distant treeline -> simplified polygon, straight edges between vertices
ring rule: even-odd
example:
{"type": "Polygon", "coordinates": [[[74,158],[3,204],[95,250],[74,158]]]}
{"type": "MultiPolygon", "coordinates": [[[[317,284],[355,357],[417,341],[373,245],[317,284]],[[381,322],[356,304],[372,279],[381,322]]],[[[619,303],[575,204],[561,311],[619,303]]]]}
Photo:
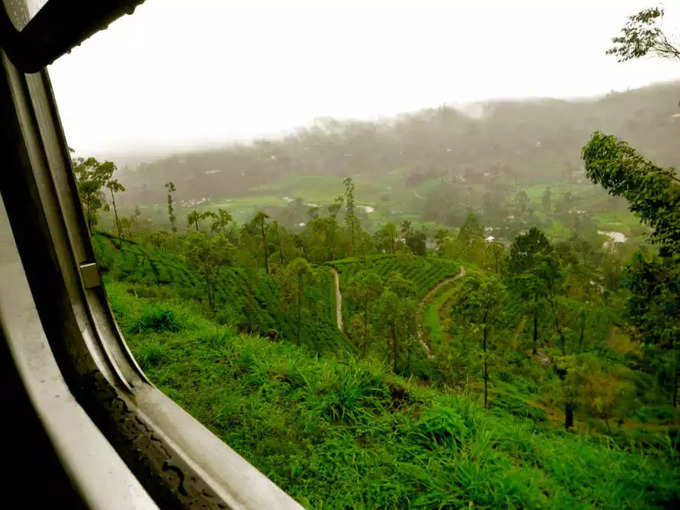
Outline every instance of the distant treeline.
{"type": "Polygon", "coordinates": [[[416,185],[422,180],[437,176],[455,180],[462,177],[468,182],[495,180],[530,182],[563,181],[581,170],[580,147],[595,129],[612,133],[628,141],[651,159],[665,166],[676,166],[680,164],[677,142],[680,138],[680,117],[674,116],[680,95],[680,83],[673,82],[610,95],[597,100],[585,99],[571,101],[547,99],[524,101],[496,101],[483,104],[482,117],[472,118],[451,107],[445,106],[403,115],[381,122],[318,120],[312,126],[280,139],[258,140],[248,144],[234,144],[221,149],[177,155],[142,164],[135,170],[121,174],[121,180],[129,191],[122,200],[131,204],[160,202],[164,200],[163,184],[170,180],[178,183],[178,198],[237,196],[256,186],[287,175],[364,175],[376,177],[396,172],[403,174],[405,185],[416,185]]]}

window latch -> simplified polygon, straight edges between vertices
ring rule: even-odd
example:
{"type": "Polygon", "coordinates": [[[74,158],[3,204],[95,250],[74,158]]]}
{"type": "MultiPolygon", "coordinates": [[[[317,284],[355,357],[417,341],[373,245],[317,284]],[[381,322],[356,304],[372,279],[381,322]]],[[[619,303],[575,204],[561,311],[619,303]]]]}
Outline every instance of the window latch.
{"type": "Polygon", "coordinates": [[[94,288],[101,285],[101,280],[97,264],[93,262],[91,263],[86,263],[80,264],[80,271],[83,284],[86,289],[94,288]]]}

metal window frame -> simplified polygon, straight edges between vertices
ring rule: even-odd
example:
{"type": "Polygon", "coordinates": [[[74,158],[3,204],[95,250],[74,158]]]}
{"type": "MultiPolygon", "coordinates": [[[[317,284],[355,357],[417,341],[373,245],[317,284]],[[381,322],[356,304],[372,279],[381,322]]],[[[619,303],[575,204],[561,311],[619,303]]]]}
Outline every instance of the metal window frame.
{"type": "Polygon", "coordinates": [[[1,286],[0,319],[3,333],[39,417],[73,484],[88,505],[98,508],[121,508],[116,491],[100,491],[104,485],[117,488],[130,495],[131,508],[153,508],[153,502],[163,508],[296,509],[302,507],[266,477],[149,382],[128,349],[113,316],[103,286],[92,276],[93,252],[82,208],[79,201],[70,158],[46,69],[26,75],[17,68],[2,49],[0,76],[0,121],[5,127],[0,143],[3,149],[0,189],[20,263],[7,264],[15,274],[12,285],[1,286]],[[50,392],[45,393],[41,367],[48,367],[54,385],[62,384],[70,406],[55,407],[50,392]],[[79,447],[66,423],[78,423],[84,439],[79,447]],[[109,480],[102,480],[102,465],[110,466],[109,480]],[[22,324],[20,317],[26,309],[33,310],[22,324]],[[21,299],[13,295],[17,285],[21,299]]]}
{"type": "Polygon", "coordinates": [[[0,0],[0,43],[14,64],[22,71],[28,73],[37,72],[99,30],[104,29],[113,21],[125,14],[131,14],[145,0],[48,0],[33,17],[29,18],[28,8],[22,9],[22,4],[16,5],[18,12],[13,13],[14,18],[26,23],[21,30],[17,29],[3,1],[0,0]]]}

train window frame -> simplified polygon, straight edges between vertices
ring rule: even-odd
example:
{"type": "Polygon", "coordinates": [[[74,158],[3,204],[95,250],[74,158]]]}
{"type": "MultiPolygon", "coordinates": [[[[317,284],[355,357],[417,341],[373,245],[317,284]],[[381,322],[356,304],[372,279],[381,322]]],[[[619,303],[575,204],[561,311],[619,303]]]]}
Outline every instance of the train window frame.
{"type": "Polygon", "coordinates": [[[30,14],[25,0],[15,0],[10,13],[4,0],[0,0],[0,44],[17,68],[26,73],[38,72],[57,58],[98,31],[104,29],[113,21],[125,14],[131,14],[145,0],[48,0],[34,15],[30,14]]]}
{"type": "MultiPolygon", "coordinates": [[[[0,107],[0,118],[5,126],[2,142],[6,149],[0,181],[0,191],[20,262],[26,285],[23,299],[28,300],[36,315],[30,325],[17,324],[8,299],[0,300],[0,316],[3,334],[10,345],[21,346],[30,330],[33,341],[42,341],[49,349],[56,370],[74,404],[71,409],[51,410],[53,414],[85,413],[135,476],[133,481],[117,463],[118,476],[113,479],[123,485],[138,482],[161,508],[170,508],[299,509],[300,505],[264,475],[152,384],[135,361],[116,323],[100,278],[93,271],[96,263],[88,230],[78,195],[69,153],[47,71],[43,68],[34,73],[25,73],[35,66],[35,61],[16,64],[5,43],[0,38],[0,95],[6,96],[0,107]]],[[[61,459],[82,459],[68,474],[85,501],[92,501],[98,483],[97,470],[87,471],[87,452],[79,451],[77,442],[66,445],[62,440],[61,459]]],[[[34,388],[39,377],[36,360],[24,359],[21,372],[26,388],[34,388]]],[[[53,442],[59,442],[64,431],[50,422],[50,412],[43,410],[43,424],[53,442]]],[[[150,507],[142,492],[136,489],[135,497],[142,509],[150,507]]],[[[118,508],[118,501],[110,500],[109,506],[118,508]]],[[[24,356],[38,355],[24,351],[24,356]]]]}

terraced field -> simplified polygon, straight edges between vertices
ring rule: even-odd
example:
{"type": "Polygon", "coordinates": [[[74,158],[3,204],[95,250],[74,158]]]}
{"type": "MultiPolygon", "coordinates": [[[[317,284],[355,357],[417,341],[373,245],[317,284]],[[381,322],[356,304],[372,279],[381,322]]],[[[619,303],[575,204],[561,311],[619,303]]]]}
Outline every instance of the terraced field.
{"type": "Polygon", "coordinates": [[[345,291],[356,273],[365,270],[374,271],[386,281],[391,272],[397,271],[414,283],[417,300],[422,299],[425,294],[441,280],[457,275],[460,267],[458,263],[452,260],[432,257],[419,257],[395,255],[375,255],[363,258],[359,257],[353,257],[334,261],[328,264],[336,268],[340,276],[340,289],[343,295],[343,317],[346,322],[356,310],[354,304],[345,291]]]}
{"type": "MultiPolygon", "coordinates": [[[[201,302],[205,297],[200,275],[180,257],[169,250],[154,249],[124,240],[118,248],[118,240],[104,234],[96,234],[93,239],[97,260],[103,272],[113,279],[137,285],[143,294],[151,285],[158,295],[172,295],[201,302]]],[[[245,267],[224,267],[219,270],[216,288],[216,301],[218,305],[213,318],[221,324],[232,325],[239,329],[264,333],[274,330],[285,337],[296,338],[295,315],[282,310],[277,281],[262,270],[245,267]]],[[[338,331],[335,321],[335,297],[333,291],[333,276],[330,267],[320,266],[315,269],[315,283],[305,287],[305,300],[308,305],[303,323],[301,336],[313,349],[334,351],[351,349],[343,335],[338,331]]]]}

